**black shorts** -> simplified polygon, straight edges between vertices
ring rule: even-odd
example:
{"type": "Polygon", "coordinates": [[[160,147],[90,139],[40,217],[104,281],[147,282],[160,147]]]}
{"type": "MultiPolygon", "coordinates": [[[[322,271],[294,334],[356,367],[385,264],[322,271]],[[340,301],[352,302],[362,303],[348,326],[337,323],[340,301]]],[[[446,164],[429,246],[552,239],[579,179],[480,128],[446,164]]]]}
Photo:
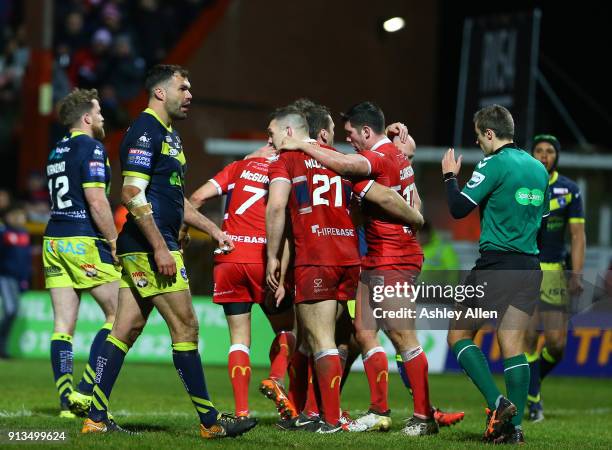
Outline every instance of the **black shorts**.
{"type": "Polygon", "coordinates": [[[463,303],[466,307],[475,308],[497,312],[497,317],[501,318],[504,314],[506,309],[511,305],[528,314],[532,315],[540,297],[540,288],[542,277],[538,256],[519,253],[495,251],[483,251],[464,282],[464,286],[474,286],[475,290],[483,293],[481,297],[476,296],[466,299],[463,303]]]}
{"type": "MultiPolygon", "coordinates": [[[[293,296],[288,294],[287,294],[281,302],[279,306],[274,308],[268,306],[265,301],[259,304],[262,310],[267,316],[269,316],[280,314],[290,309],[293,305],[293,296]]],[[[232,302],[228,303],[222,303],[225,315],[237,315],[251,312],[252,308],[255,303],[251,302],[232,302]]]]}

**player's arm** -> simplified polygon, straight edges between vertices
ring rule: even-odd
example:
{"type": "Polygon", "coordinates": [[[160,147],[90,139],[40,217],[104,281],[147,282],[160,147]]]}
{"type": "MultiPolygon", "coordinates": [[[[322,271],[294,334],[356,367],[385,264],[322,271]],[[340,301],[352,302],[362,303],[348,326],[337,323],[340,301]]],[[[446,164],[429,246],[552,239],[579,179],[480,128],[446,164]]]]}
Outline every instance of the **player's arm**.
{"type": "Polygon", "coordinates": [[[85,198],[87,202],[92,219],[100,232],[108,242],[111,248],[111,252],[114,262],[118,263],[116,252],[116,247],[117,233],[114,222],[113,214],[108,201],[104,187],[84,187],[85,198]]]}
{"type": "Polygon", "coordinates": [[[280,262],[280,273],[278,285],[274,293],[276,307],[278,307],[282,301],[286,294],[285,287],[285,283],[286,275],[293,257],[294,248],[290,239],[286,235],[283,241],[283,247],[282,256],[280,262]]]}
{"type": "Polygon", "coordinates": [[[208,234],[219,243],[219,247],[225,252],[227,253],[233,250],[234,246],[232,242],[225,232],[222,231],[215,223],[199,212],[197,210],[186,197],[183,202],[185,206],[184,213],[184,221],[188,226],[192,226],[208,234]]]}
{"type": "Polygon", "coordinates": [[[422,210],[422,202],[419,195],[418,190],[415,183],[414,192],[414,197],[413,199],[414,207],[417,211],[421,212],[422,210]]]}
{"type": "Polygon", "coordinates": [[[194,208],[199,209],[203,206],[205,202],[213,198],[217,197],[221,195],[218,186],[213,183],[212,180],[208,180],[208,181],[194,192],[189,198],[189,202],[194,208]]]}
{"type": "Polygon", "coordinates": [[[460,171],[462,156],[455,160],[453,148],[449,148],[442,160],[442,171],[446,188],[447,197],[447,201],[451,215],[456,219],[460,219],[467,216],[477,205],[473,200],[462,194],[458,187],[457,176],[460,171]]]}
{"type": "Polygon", "coordinates": [[[582,278],[586,247],[585,222],[580,192],[578,190],[574,195],[573,201],[570,204],[570,211],[569,224],[572,268],[572,273],[569,282],[569,291],[574,295],[580,294],[583,289],[582,278]]]}
{"type": "Polygon", "coordinates": [[[272,179],[269,186],[268,200],[266,208],[266,226],[267,248],[267,262],[266,279],[270,287],[275,290],[279,287],[280,270],[281,264],[279,260],[281,246],[284,235],[286,220],[286,207],[288,202],[291,189],[291,185],[288,180],[280,179],[272,179]]]}
{"type": "Polygon", "coordinates": [[[153,214],[152,205],[146,199],[145,192],[148,185],[148,180],[134,176],[125,176],[121,194],[121,200],[135,220],[135,222],[153,249],[155,262],[158,268],[160,274],[173,277],[176,273],[176,263],[165,242],[153,218],[153,214]]]}
{"type": "Polygon", "coordinates": [[[401,221],[408,225],[417,229],[422,227],[424,223],[424,219],[417,209],[409,206],[404,198],[403,198],[395,191],[389,188],[373,182],[369,189],[365,192],[364,198],[369,201],[374,203],[381,207],[385,213],[392,217],[401,221]]]}
{"type": "Polygon", "coordinates": [[[389,125],[385,128],[385,134],[388,138],[392,140],[395,136],[399,136],[401,142],[404,143],[408,140],[408,128],[402,123],[396,122],[398,123],[393,123],[389,125]]]}
{"type": "Polygon", "coordinates": [[[312,143],[299,140],[288,136],[282,141],[282,150],[300,150],[313,158],[327,168],[343,176],[368,176],[371,171],[370,164],[366,158],[357,154],[344,154],[340,152],[321,147],[312,143]]]}

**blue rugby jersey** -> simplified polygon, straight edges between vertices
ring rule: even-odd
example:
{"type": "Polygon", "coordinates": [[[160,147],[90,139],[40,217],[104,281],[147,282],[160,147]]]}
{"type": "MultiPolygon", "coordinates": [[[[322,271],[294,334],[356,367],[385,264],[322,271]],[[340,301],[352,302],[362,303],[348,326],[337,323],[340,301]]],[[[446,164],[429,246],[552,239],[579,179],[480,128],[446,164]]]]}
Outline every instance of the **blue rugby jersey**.
{"type": "MultiPolygon", "coordinates": [[[[154,220],[170,251],[179,250],[178,235],[183,220],[184,210],[184,176],[186,169],[186,161],[180,138],[177,132],[163,122],[152,109],[148,108],[138,116],[127,132],[121,144],[120,153],[122,176],[134,176],[149,181],[145,194],[147,201],[152,204],[154,220]]],[[[131,214],[128,213],[126,222],[119,236],[117,246],[119,254],[135,252],[152,252],[152,248],[146,238],[140,231],[131,214]]]]}
{"type": "Polygon", "coordinates": [[[568,223],[584,223],[585,221],[581,193],[577,185],[567,177],[560,175],[555,171],[549,181],[550,201],[550,215],[548,219],[546,230],[543,234],[541,242],[540,255],[540,261],[545,262],[564,262],[567,254],[565,242],[566,231],[568,223]]]}
{"type": "Polygon", "coordinates": [[[46,172],[51,204],[51,215],[45,231],[45,236],[54,237],[69,237],[74,236],[103,237],[91,217],[84,191],[86,187],[102,187],[109,193],[111,174],[110,165],[103,144],[80,131],[75,131],[61,139],[51,151],[47,159],[46,172]]]}

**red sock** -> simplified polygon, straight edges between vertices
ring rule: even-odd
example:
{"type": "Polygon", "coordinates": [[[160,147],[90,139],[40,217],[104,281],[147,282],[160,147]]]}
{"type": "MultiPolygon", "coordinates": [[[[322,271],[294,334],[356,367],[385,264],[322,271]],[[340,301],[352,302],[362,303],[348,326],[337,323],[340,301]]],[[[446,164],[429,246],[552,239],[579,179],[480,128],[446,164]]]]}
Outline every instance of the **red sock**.
{"type": "Polygon", "coordinates": [[[296,339],[292,332],[288,331],[283,331],[277,334],[277,335],[272,343],[269,354],[271,363],[269,377],[278,380],[284,380],[289,362],[295,347],[296,339]]]}
{"type": "Polygon", "coordinates": [[[288,395],[290,400],[300,413],[304,408],[306,400],[306,394],[308,387],[308,356],[298,350],[293,355],[288,369],[289,377],[289,390],[288,395]]]}
{"type": "Polygon", "coordinates": [[[251,372],[249,352],[249,348],[240,344],[235,344],[230,347],[228,362],[228,371],[234,394],[235,406],[235,414],[236,416],[249,414],[248,395],[249,384],[251,376],[251,372]]]}
{"type": "Polygon", "coordinates": [[[316,415],[320,414],[319,406],[317,396],[317,378],[316,373],[314,367],[314,361],[313,357],[308,357],[307,378],[307,388],[306,399],[303,411],[308,416],[316,415]]]}
{"type": "Polygon", "coordinates": [[[421,347],[405,352],[402,352],[402,357],[404,368],[409,380],[413,395],[414,413],[417,417],[424,418],[428,418],[432,417],[432,410],[429,398],[428,379],[428,363],[427,358],[421,347]]]}
{"type": "Polygon", "coordinates": [[[325,420],[328,424],[335,425],[338,423],[340,416],[340,387],[342,374],[342,370],[340,360],[337,349],[330,349],[318,353],[315,357],[315,367],[321,396],[323,415],[325,420]]]}
{"type": "Polygon", "coordinates": [[[383,413],[388,411],[388,362],[386,353],[382,347],[376,347],[367,352],[363,362],[370,389],[370,409],[376,412],[383,413]]]}

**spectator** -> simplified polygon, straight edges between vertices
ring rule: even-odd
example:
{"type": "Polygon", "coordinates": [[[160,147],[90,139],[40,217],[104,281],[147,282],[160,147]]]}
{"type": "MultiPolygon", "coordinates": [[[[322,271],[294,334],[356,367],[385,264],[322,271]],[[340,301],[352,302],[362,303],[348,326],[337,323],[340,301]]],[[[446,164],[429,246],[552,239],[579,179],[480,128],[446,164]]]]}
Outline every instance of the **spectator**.
{"type": "Polygon", "coordinates": [[[4,224],[0,225],[0,311],[1,315],[0,322],[0,358],[8,358],[8,341],[12,325],[17,315],[20,297],[20,293],[28,289],[31,275],[32,260],[29,234],[25,228],[26,216],[24,208],[19,205],[10,206],[4,215],[4,224]]]}
{"type": "Polygon", "coordinates": [[[27,214],[28,220],[32,222],[45,223],[49,220],[50,209],[49,202],[49,194],[45,182],[45,178],[41,173],[35,172],[31,172],[27,184],[26,203],[25,207],[27,214]]]}
{"type": "Polygon", "coordinates": [[[134,55],[131,42],[129,36],[125,35],[118,35],[115,40],[114,56],[112,62],[112,70],[109,81],[114,87],[120,101],[125,101],[136,96],[141,89],[142,81],[144,77],[146,68],[144,59],[134,55]]]}
{"type": "Polygon", "coordinates": [[[112,35],[107,29],[101,28],[96,31],[92,39],[92,46],[89,48],[83,48],[75,53],[68,71],[70,80],[73,86],[78,86],[81,88],[94,88],[100,85],[106,80],[109,54],[109,50],[112,42],[112,35]]]}

